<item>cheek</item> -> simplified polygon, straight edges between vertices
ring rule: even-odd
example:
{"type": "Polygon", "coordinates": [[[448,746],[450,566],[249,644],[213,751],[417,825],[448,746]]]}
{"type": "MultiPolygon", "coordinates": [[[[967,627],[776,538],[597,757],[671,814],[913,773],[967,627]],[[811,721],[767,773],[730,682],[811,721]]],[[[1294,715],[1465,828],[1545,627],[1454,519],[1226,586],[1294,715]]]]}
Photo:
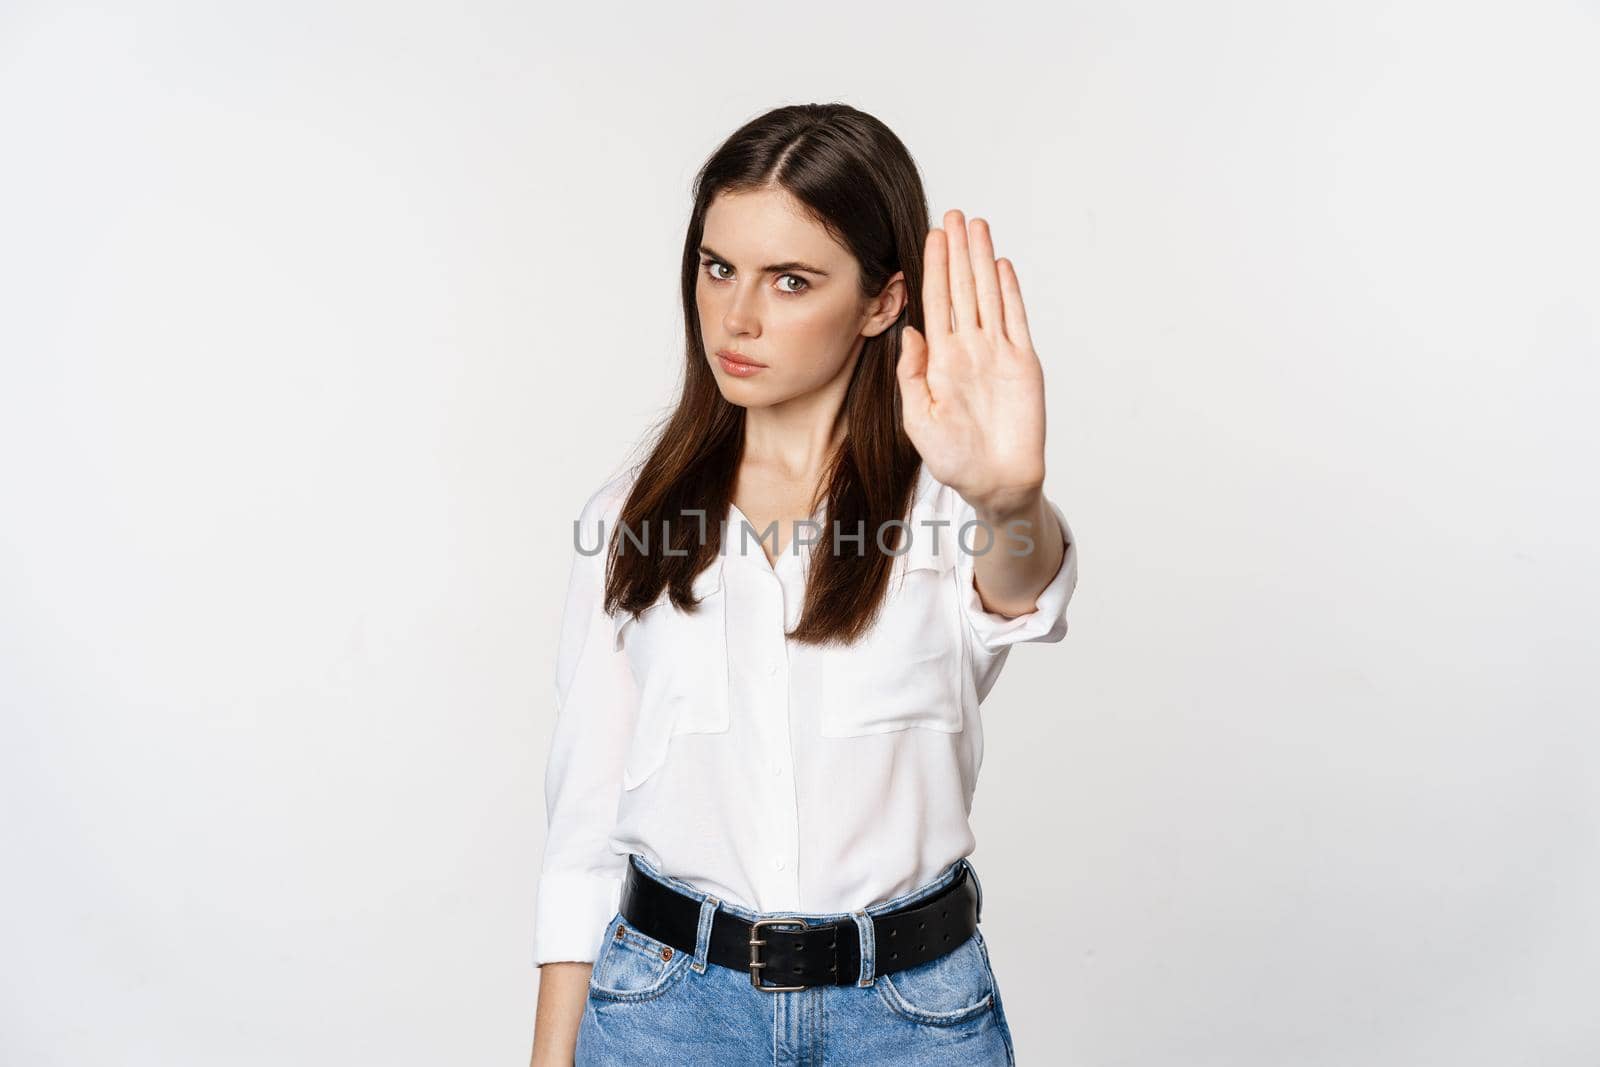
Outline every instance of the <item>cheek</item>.
{"type": "Polygon", "coordinates": [[[853,308],[814,306],[802,309],[798,308],[783,317],[785,339],[792,343],[796,351],[802,351],[813,354],[811,361],[820,370],[834,371],[847,355],[855,336],[853,308]]]}

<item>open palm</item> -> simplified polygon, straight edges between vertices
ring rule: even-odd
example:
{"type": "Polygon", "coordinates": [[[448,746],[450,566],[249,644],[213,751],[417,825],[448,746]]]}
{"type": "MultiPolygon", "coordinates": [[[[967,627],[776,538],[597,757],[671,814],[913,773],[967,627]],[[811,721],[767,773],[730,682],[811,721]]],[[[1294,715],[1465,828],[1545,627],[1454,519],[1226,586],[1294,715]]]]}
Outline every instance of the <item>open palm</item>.
{"type": "Polygon", "coordinates": [[[902,395],[906,431],[932,475],[977,507],[1003,508],[1038,491],[1044,481],[1045,403],[1042,368],[1031,342],[1018,279],[1009,259],[995,260],[988,222],[973,218],[970,229],[961,211],[951,209],[944,217],[945,227],[930,229],[925,244],[923,294],[926,335],[908,325],[904,328],[897,374],[902,395]]]}

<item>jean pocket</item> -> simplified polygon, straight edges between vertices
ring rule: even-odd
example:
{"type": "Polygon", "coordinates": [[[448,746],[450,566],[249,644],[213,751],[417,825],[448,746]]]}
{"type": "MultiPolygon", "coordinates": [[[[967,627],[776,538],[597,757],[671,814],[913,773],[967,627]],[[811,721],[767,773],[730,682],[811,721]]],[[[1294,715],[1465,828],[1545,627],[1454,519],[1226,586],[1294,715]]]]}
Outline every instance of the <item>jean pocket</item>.
{"type": "Polygon", "coordinates": [[[614,1001],[643,1001],[661,995],[682,975],[692,955],[642,933],[627,923],[619,911],[607,926],[602,948],[591,970],[589,994],[598,999],[614,1001]]]}
{"type": "Polygon", "coordinates": [[[980,932],[976,932],[951,952],[928,962],[897,972],[878,976],[874,982],[884,1003],[898,1015],[915,1022],[938,1026],[949,1026],[976,1019],[991,1009],[996,995],[996,985],[980,932]]]}

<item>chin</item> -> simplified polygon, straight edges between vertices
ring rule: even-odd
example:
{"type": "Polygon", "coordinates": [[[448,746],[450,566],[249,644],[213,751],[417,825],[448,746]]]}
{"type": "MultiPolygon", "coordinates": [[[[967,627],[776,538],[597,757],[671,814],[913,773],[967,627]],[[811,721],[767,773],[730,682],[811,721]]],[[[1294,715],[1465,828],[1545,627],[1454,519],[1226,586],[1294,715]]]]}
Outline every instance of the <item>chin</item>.
{"type": "Polygon", "coordinates": [[[773,407],[791,398],[787,396],[775,396],[768,391],[749,383],[736,380],[722,384],[721,391],[725,400],[736,406],[751,409],[773,407]]]}

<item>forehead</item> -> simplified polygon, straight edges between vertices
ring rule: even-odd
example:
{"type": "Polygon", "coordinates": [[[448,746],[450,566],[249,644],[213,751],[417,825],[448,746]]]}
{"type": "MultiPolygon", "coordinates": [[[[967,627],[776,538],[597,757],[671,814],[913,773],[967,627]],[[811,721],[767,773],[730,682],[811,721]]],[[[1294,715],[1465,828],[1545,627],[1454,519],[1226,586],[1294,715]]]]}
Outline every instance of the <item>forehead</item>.
{"type": "Polygon", "coordinates": [[[830,233],[811,217],[791,194],[781,190],[762,190],[751,192],[719,194],[708,207],[704,225],[703,242],[734,261],[734,266],[753,265],[798,260],[829,270],[840,268],[852,260],[850,252],[835,241],[830,233]]]}

